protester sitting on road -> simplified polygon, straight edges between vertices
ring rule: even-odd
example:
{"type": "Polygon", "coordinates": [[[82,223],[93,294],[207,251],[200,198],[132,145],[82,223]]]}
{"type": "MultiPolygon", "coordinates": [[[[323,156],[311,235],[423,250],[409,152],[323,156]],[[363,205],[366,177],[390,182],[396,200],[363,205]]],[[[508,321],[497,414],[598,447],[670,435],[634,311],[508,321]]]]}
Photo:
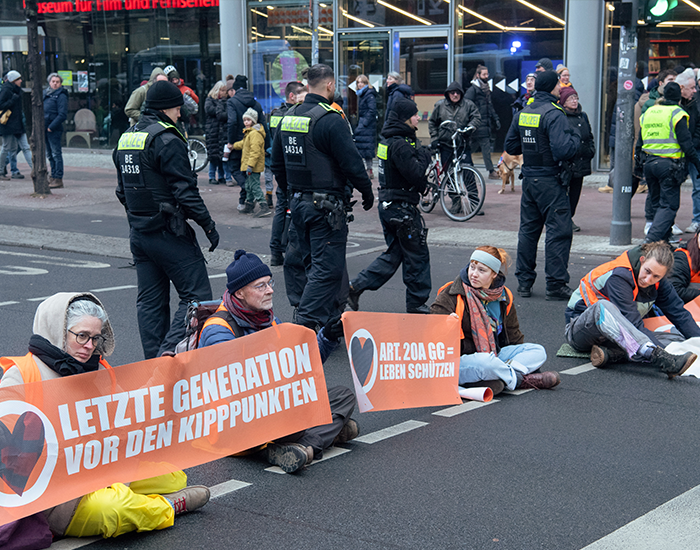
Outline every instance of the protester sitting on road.
{"type": "Polygon", "coordinates": [[[700,336],[700,329],[688,311],[684,309],[682,301],[666,276],[672,270],[674,261],[672,249],[666,242],[657,241],[632,248],[613,260],[596,267],[584,277],[570,299],[565,313],[566,319],[565,337],[572,347],[581,352],[590,352],[591,363],[597,367],[605,367],[613,363],[630,361],[647,364],[662,371],[672,378],[685,372],[698,356],[689,352],[682,355],[674,355],[665,351],[663,346],[673,341],[700,336]],[[658,307],[679,332],[661,333],[653,332],[645,328],[642,319],[654,306],[658,307]]]}
{"type": "Polygon", "coordinates": [[[674,251],[674,258],[673,267],[669,275],[669,280],[684,303],[691,302],[700,295],[700,286],[692,287],[690,283],[700,283],[700,245],[697,232],[687,243],[682,245],[674,251]]]}
{"type": "MultiPolygon", "coordinates": [[[[200,348],[228,341],[251,334],[280,323],[273,313],[272,300],[274,283],[270,269],[254,254],[239,249],[234,256],[234,260],[227,268],[227,289],[224,293],[221,306],[203,325],[198,346],[200,348]]],[[[315,427],[284,437],[266,445],[261,452],[269,463],[278,466],[288,474],[301,469],[313,460],[322,458],[324,450],[336,443],[344,443],[359,436],[359,425],[350,418],[356,403],[355,395],[347,388],[340,386],[328,388],[328,395],[333,422],[329,424],[315,427]]],[[[342,323],[338,317],[327,323],[316,336],[322,362],[328,357],[337,346],[342,335],[342,323]]]]}
{"type": "Polygon", "coordinates": [[[532,388],[549,390],[560,383],[559,373],[552,371],[535,373],[547,359],[545,349],[540,344],[524,343],[524,337],[520,329],[512,293],[505,285],[505,277],[509,256],[504,250],[491,246],[480,246],[473,252],[468,263],[452,283],[448,283],[439,290],[438,295],[430,310],[430,314],[453,314],[459,318],[461,328],[459,385],[484,385],[485,380],[496,395],[505,387],[510,390],[532,388]]]}
{"type": "MultiPolygon", "coordinates": [[[[24,384],[37,380],[49,380],[98,370],[113,368],[102,358],[113,352],[115,346],[113,330],[103,306],[97,297],[90,293],[56,293],[38,305],[33,324],[33,334],[30,338],[27,355],[20,357],[2,357],[0,363],[5,370],[0,384],[0,388],[24,384]]],[[[173,525],[175,515],[200,508],[208,502],[210,494],[208,487],[198,486],[186,487],[187,475],[180,471],[126,484],[117,483],[44,511],[53,536],[87,537],[92,536],[114,537],[133,531],[144,531],[164,529],[173,525]]]]}

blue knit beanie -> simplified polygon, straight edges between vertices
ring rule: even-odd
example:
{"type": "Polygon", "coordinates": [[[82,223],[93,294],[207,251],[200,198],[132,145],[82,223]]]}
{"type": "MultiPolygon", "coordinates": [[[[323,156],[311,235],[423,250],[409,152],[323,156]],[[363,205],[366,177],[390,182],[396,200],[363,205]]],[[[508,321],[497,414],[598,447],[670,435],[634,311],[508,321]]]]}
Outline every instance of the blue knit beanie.
{"type": "Polygon", "coordinates": [[[236,250],[234,257],[234,261],[226,268],[227,280],[227,288],[230,294],[233,294],[250,283],[260,278],[267,276],[273,276],[268,266],[262,262],[258,256],[252,253],[248,254],[245,250],[236,250]]]}

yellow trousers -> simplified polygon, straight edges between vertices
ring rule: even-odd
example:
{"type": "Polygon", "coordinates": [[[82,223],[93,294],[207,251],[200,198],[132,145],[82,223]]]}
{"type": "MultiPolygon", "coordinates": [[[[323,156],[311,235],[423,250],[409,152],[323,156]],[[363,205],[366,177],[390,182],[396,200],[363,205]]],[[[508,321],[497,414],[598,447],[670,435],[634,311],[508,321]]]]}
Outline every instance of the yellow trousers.
{"type": "Polygon", "coordinates": [[[83,496],[64,535],[72,537],[83,537],[100,535],[104,537],[115,537],[133,531],[146,531],[164,529],[174,524],[174,509],[162,495],[180,490],[186,486],[187,476],[183,471],[173,473],[133,482],[128,486],[118,483],[83,496]]]}

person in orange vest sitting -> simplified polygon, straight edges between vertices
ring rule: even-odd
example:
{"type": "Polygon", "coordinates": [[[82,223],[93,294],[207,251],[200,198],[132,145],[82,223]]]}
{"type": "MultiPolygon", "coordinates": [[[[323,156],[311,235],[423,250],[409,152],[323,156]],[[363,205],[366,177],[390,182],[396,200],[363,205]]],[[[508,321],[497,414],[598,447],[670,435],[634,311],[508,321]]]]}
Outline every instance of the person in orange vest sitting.
{"type": "Polygon", "coordinates": [[[560,383],[559,373],[551,371],[535,373],[545,362],[547,357],[544,347],[538,344],[524,343],[524,337],[520,329],[512,293],[505,285],[505,274],[509,258],[505,251],[492,246],[480,246],[473,252],[468,263],[454,281],[443,286],[430,309],[430,314],[453,314],[461,320],[461,354],[459,374],[459,385],[487,385],[497,394],[505,387],[510,390],[532,388],[549,390],[560,383]]]}
{"type": "Polygon", "coordinates": [[[583,278],[568,303],[565,314],[566,322],[565,337],[572,347],[581,352],[590,352],[591,363],[597,367],[606,367],[612,363],[629,361],[647,364],[662,371],[672,378],[685,372],[698,356],[689,352],[682,355],[669,354],[663,347],[670,342],[700,336],[700,329],[684,306],[683,302],[666,276],[672,269],[674,262],[673,253],[670,246],[662,240],[630,249],[617,258],[594,269],[583,278]],[[645,328],[642,320],[654,306],[658,307],[678,331],[666,333],[653,332],[645,328]]]}
{"type": "MultiPolygon", "coordinates": [[[[33,334],[30,338],[27,355],[19,357],[1,357],[0,362],[3,371],[0,388],[59,378],[112,367],[102,358],[113,352],[115,346],[113,330],[103,306],[97,297],[90,293],[71,293],[63,292],[49,297],[38,306],[33,323],[33,334]]],[[[114,537],[132,531],[158,530],[172,526],[176,515],[199,508],[208,502],[210,494],[208,487],[198,486],[186,487],[187,475],[180,470],[169,474],[134,482],[129,485],[117,483],[44,511],[43,514],[54,537],[80,537],[93,536],[114,537]]],[[[35,401],[37,387],[27,387],[26,397],[29,402],[35,401]]]]}
{"type": "MultiPolygon", "coordinates": [[[[206,320],[200,333],[198,347],[201,348],[248,335],[280,323],[272,309],[274,282],[270,268],[256,255],[239,249],[234,256],[234,260],[226,269],[227,287],[218,311],[206,320]]],[[[324,450],[337,443],[345,443],[359,436],[359,425],[351,417],[357,402],[351,389],[341,386],[328,387],[328,395],[333,422],[329,424],[314,427],[286,436],[264,446],[261,450],[264,457],[270,464],[277,466],[287,473],[298,472],[313,460],[322,458],[324,450]]],[[[337,317],[328,322],[316,335],[322,362],[335,350],[343,333],[342,321],[337,317]]]]}
{"type": "Polygon", "coordinates": [[[690,283],[700,283],[700,244],[698,240],[698,233],[697,233],[684,245],[682,245],[674,251],[674,261],[672,270],[669,275],[669,279],[679,296],[685,303],[691,302],[700,295],[700,286],[691,287],[690,283]]]}

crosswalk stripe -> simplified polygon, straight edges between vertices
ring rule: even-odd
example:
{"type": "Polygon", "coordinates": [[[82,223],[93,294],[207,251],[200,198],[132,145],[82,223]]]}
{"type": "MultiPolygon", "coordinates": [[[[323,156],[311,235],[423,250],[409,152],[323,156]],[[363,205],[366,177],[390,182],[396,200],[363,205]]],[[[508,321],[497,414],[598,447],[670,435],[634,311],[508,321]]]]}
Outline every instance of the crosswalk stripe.
{"type": "MultiPolygon", "coordinates": [[[[350,452],[350,449],[341,448],[337,447],[331,447],[323,450],[323,458],[317,460],[313,460],[308,466],[312,466],[316,464],[327,460],[344,454],[350,452]]],[[[276,466],[272,466],[264,469],[267,471],[273,473],[282,474],[286,473],[280,468],[276,466]]]]}
{"type": "Polygon", "coordinates": [[[409,420],[402,423],[379,430],[359,437],[352,441],[363,443],[372,444],[402,434],[427,425],[429,423],[413,420],[409,420]]]}
{"type": "Polygon", "coordinates": [[[499,400],[492,400],[489,402],[469,401],[462,404],[451,407],[432,413],[434,415],[448,418],[485,406],[495,403],[499,402],[499,400]]]}
{"type": "Polygon", "coordinates": [[[589,363],[568,369],[566,370],[560,371],[560,374],[576,375],[597,369],[589,361],[589,363]]]}

